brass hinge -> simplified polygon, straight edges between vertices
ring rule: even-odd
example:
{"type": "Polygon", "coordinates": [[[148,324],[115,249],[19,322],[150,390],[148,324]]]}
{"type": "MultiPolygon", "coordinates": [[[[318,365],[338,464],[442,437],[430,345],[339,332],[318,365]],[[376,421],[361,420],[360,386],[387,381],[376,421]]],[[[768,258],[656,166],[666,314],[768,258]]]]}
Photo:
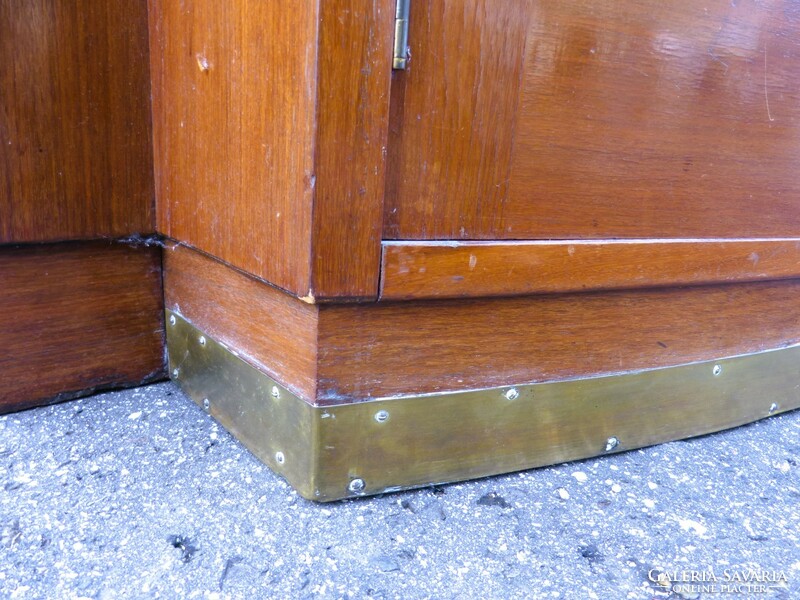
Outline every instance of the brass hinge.
{"type": "Polygon", "coordinates": [[[408,34],[409,22],[410,0],[397,0],[396,9],[393,65],[393,69],[402,70],[406,68],[408,60],[408,34]]]}

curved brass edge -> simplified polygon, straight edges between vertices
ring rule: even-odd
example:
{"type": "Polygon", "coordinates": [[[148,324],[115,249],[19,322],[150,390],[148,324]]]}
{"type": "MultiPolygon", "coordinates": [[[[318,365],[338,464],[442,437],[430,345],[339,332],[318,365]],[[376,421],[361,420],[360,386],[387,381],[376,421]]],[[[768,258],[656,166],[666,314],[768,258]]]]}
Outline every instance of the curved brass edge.
{"type": "Polygon", "coordinates": [[[328,407],[313,407],[175,314],[167,310],[167,340],[171,375],[185,391],[259,458],[293,485],[305,499],[328,501],[499,474],[627,450],[718,431],[800,407],[800,345],[736,357],[627,374],[438,395],[395,398],[328,407]]]}

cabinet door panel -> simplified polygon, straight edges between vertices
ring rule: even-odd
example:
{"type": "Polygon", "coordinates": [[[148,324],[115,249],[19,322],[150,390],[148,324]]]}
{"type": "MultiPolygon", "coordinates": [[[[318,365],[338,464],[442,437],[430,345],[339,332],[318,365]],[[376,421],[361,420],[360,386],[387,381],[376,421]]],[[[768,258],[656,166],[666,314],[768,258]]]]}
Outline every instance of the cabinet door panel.
{"type": "Polygon", "coordinates": [[[674,0],[655,2],[524,0],[494,3],[483,0],[436,0],[412,5],[411,28],[412,60],[407,72],[395,74],[384,224],[386,239],[482,239],[748,237],[794,236],[800,231],[797,170],[800,164],[800,95],[795,84],[800,74],[800,6],[790,1],[685,3],[674,0]]]}
{"type": "Polygon", "coordinates": [[[528,25],[529,8],[526,0],[495,2],[489,0],[412,2],[410,21],[410,59],[407,71],[395,72],[391,98],[386,194],[384,202],[384,237],[391,239],[437,239],[491,237],[501,224],[503,205],[507,200],[514,126],[528,25]]]}

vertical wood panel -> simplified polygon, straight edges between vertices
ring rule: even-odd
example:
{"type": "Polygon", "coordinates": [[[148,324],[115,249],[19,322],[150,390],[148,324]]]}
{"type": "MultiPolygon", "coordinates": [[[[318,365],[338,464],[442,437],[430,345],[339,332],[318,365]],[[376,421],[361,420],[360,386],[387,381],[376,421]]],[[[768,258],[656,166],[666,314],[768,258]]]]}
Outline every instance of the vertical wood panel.
{"type": "Polygon", "coordinates": [[[527,0],[465,0],[431,0],[412,3],[410,19],[411,58],[407,71],[396,73],[392,90],[390,135],[385,207],[384,236],[388,239],[462,239],[491,237],[502,215],[502,205],[508,194],[513,135],[528,23],[527,0]]]}
{"type": "Polygon", "coordinates": [[[145,0],[112,0],[105,2],[90,0],[0,0],[0,242],[40,241],[121,236],[154,232],[154,222],[148,55],[147,8],[145,0]]]}
{"type": "Polygon", "coordinates": [[[382,222],[394,14],[394,0],[324,0],[321,4],[319,54],[319,96],[316,165],[316,191],[314,203],[313,276],[312,294],[321,298],[376,298],[378,284],[382,222]]]}
{"type": "Polygon", "coordinates": [[[155,151],[160,230],[167,234],[293,292],[306,295],[310,278],[310,241],[314,184],[313,137],[315,123],[318,8],[315,2],[262,2],[198,0],[190,3],[150,0],[150,19],[155,151]]]}

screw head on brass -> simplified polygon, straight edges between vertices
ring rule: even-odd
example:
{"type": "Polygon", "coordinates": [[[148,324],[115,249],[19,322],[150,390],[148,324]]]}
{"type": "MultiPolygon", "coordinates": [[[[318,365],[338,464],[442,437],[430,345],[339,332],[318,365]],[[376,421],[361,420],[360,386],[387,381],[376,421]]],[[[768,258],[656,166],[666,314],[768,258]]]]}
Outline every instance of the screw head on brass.
{"type": "Polygon", "coordinates": [[[379,410],[374,416],[375,421],[379,423],[383,423],[387,421],[389,419],[389,415],[388,411],[384,410],[379,410]]]}
{"type": "Polygon", "coordinates": [[[619,442],[618,438],[614,437],[609,437],[606,443],[605,450],[607,452],[609,452],[618,447],[619,443],[619,442]]]}
{"type": "Polygon", "coordinates": [[[720,375],[722,371],[722,367],[718,364],[713,366],[712,372],[714,376],[718,376],[720,375]]]}
{"type": "Polygon", "coordinates": [[[198,339],[199,343],[201,346],[205,346],[206,344],[206,339],[205,337],[201,335],[198,339]]]}
{"type": "Polygon", "coordinates": [[[177,378],[179,374],[179,369],[175,368],[172,372],[173,377],[177,378]]]}
{"type": "Polygon", "coordinates": [[[283,452],[279,451],[275,454],[275,459],[277,463],[282,465],[285,461],[285,457],[283,452]]]}
{"type": "Polygon", "coordinates": [[[203,401],[203,406],[206,411],[208,411],[210,408],[210,401],[208,398],[204,398],[203,401]]]}
{"type": "Polygon", "coordinates": [[[769,414],[773,414],[774,413],[778,410],[779,406],[777,403],[772,403],[769,409],[769,414]]]}
{"type": "Polygon", "coordinates": [[[519,393],[517,389],[515,388],[511,388],[505,392],[504,397],[509,400],[514,400],[518,398],[519,397],[519,393]]]}
{"type": "Polygon", "coordinates": [[[272,386],[271,391],[271,396],[275,398],[279,398],[280,396],[280,391],[278,387],[276,386],[272,386]]]}
{"type": "Polygon", "coordinates": [[[358,478],[351,480],[351,481],[348,487],[348,490],[353,493],[361,493],[365,488],[365,483],[363,479],[358,478]]]}
{"type": "Polygon", "coordinates": [[[169,320],[170,325],[175,326],[177,321],[175,316],[174,315],[170,315],[169,320]]]}

